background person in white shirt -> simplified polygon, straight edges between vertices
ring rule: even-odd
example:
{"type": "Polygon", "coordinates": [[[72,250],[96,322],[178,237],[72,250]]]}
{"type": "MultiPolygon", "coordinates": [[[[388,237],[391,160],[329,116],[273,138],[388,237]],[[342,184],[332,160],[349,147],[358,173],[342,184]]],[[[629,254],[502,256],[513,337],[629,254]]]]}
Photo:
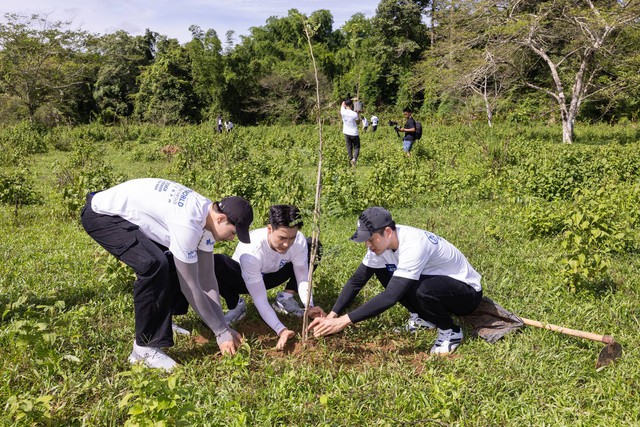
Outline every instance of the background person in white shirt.
{"type": "Polygon", "coordinates": [[[88,194],[86,204],[81,213],[82,225],[89,235],[110,253],[133,269],[136,274],[133,290],[135,317],[135,339],[129,361],[133,363],[140,361],[150,367],[171,370],[177,363],[161,350],[173,346],[172,313],[175,303],[184,297],[215,335],[221,352],[234,354],[241,343],[241,337],[226,324],[220,304],[218,285],[214,272],[213,248],[216,241],[231,240],[237,235],[240,241],[249,242],[249,227],[253,219],[253,212],[248,200],[234,196],[215,202],[180,184],[168,180],[152,178],[130,180],[103,191],[88,194]],[[173,263],[178,277],[179,287],[172,279],[173,263]],[[169,250],[174,257],[166,257],[169,250]]]}
{"type": "Polygon", "coordinates": [[[360,141],[357,122],[359,118],[358,114],[353,109],[353,102],[351,99],[347,99],[342,102],[340,110],[341,116],[343,123],[343,133],[345,137],[347,152],[351,166],[355,166],[360,153],[360,141]]]}
{"type": "MultiPolygon", "coordinates": [[[[250,231],[251,243],[239,243],[232,257],[222,254],[215,254],[215,270],[220,286],[220,292],[230,309],[224,316],[230,324],[235,324],[246,315],[246,306],[241,294],[250,294],[261,317],[274,331],[280,338],[277,344],[277,349],[283,349],[289,339],[295,336],[294,332],[288,329],[279,319],[276,312],[295,315],[299,317],[303,316],[304,308],[295,301],[294,296],[297,292],[305,305],[309,291],[308,277],[309,267],[309,252],[308,241],[300,230],[303,224],[298,207],[290,205],[272,205],[269,212],[269,222],[266,227],[250,231]],[[275,302],[270,306],[267,297],[267,290],[278,286],[287,282],[285,289],[277,294],[275,302]]],[[[319,307],[314,307],[312,297],[308,313],[310,317],[324,316],[325,312],[319,307]]]]}
{"type": "Polygon", "coordinates": [[[376,115],[372,115],[371,118],[371,126],[372,132],[375,132],[377,129],[379,119],[376,115]]]}
{"type": "Polygon", "coordinates": [[[396,225],[388,211],[380,207],[374,207],[364,210],[359,218],[356,231],[350,240],[367,243],[367,251],[362,263],[344,286],[329,315],[324,318],[316,318],[308,327],[318,337],[340,332],[347,326],[378,315],[398,302],[427,321],[437,325],[439,336],[429,352],[442,355],[451,353],[458,347],[463,337],[462,329],[454,323],[451,314],[466,315],[475,310],[482,299],[481,277],[458,249],[444,239],[430,232],[405,225],[396,225]],[[337,317],[355,298],[362,288],[375,273],[385,289],[362,306],[342,316],[337,317]]]}

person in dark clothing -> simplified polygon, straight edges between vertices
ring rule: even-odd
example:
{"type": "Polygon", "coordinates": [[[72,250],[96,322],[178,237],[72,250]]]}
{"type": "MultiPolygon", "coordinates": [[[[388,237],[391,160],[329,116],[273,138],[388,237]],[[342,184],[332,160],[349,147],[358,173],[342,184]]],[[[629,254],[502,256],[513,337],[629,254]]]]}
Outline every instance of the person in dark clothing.
{"type": "Polygon", "coordinates": [[[406,153],[407,157],[410,157],[410,153],[416,138],[415,131],[416,133],[416,124],[414,119],[413,119],[411,110],[408,108],[403,109],[403,114],[406,120],[405,126],[398,130],[405,133],[403,140],[403,151],[406,153]]]}

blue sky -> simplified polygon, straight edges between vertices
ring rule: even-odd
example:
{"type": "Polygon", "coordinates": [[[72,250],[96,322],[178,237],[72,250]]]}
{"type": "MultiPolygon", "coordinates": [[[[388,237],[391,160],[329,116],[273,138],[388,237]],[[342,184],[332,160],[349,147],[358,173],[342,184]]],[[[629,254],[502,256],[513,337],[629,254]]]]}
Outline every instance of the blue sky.
{"type": "Polygon", "coordinates": [[[188,29],[191,24],[199,25],[203,30],[214,28],[223,44],[227,30],[235,30],[236,36],[249,34],[249,28],[253,26],[262,26],[270,16],[286,16],[289,10],[294,8],[307,15],[316,10],[329,9],[334,17],[334,30],[340,27],[354,14],[360,12],[370,19],[375,13],[379,0],[297,0],[147,0],[0,0],[1,19],[4,23],[4,13],[33,14],[47,15],[50,21],[71,21],[74,29],[80,28],[93,33],[106,34],[121,29],[133,35],[143,34],[147,28],[185,43],[192,38],[188,29]]]}

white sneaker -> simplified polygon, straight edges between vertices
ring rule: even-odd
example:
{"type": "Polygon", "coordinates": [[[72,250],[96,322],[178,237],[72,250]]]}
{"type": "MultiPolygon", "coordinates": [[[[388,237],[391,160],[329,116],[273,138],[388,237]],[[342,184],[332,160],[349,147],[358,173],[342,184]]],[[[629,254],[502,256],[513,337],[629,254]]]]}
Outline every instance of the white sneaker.
{"type": "Polygon", "coordinates": [[[246,305],[244,298],[240,298],[236,307],[227,311],[224,315],[225,320],[230,326],[238,322],[243,319],[246,315],[247,310],[246,305]]]}
{"type": "Polygon", "coordinates": [[[415,333],[420,330],[424,330],[435,329],[436,325],[419,317],[418,313],[411,313],[408,319],[401,327],[397,327],[392,330],[396,333],[401,333],[406,332],[415,333]]]}
{"type": "Polygon", "coordinates": [[[180,335],[190,335],[190,331],[187,330],[174,323],[172,323],[172,330],[176,333],[180,335]]]}
{"type": "Polygon", "coordinates": [[[272,306],[276,312],[283,314],[292,315],[299,317],[302,317],[304,314],[304,309],[292,296],[286,297],[287,293],[283,292],[278,292],[276,299],[272,304],[272,306]]]}
{"type": "Polygon", "coordinates": [[[438,336],[435,342],[430,351],[430,354],[447,355],[453,353],[460,344],[463,338],[463,333],[461,328],[459,332],[454,332],[453,329],[442,330],[438,328],[438,336]]]}
{"type": "Polygon", "coordinates": [[[169,372],[173,370],[177,363],[163,351],[159,348],[153,347],[145,347],[137,345],[134,340],[133,350],[128,359],[130,363],[134,364],[140,362],[151,368],[158,368],[163,369],[169,372]]]}

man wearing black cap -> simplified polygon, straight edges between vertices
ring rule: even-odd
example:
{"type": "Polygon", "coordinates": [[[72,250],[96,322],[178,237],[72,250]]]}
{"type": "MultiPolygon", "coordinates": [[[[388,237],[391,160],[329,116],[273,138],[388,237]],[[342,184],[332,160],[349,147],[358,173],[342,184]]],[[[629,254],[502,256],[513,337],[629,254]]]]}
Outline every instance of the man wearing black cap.
{"type": "Polygon", "coordinates": [[[233,195],[215,203],[186,187],[168,180],[152,178],[143,178],[128,181],[104,191],[89,194],[81,215],[83,227],[92,238],[118,259],[134,269],[137,278],[133,285],[136,334],[129,362],[144,362],[148,367],[172,370],[177,363],[160,348],[173,346],[172,312],[181,293],[215,335],[221,352],[233,354],[241,343],[241,337],[225,323],[220,303],[218,285],[214,272],[213,246],[216,241],[232,240],[236,234],[241,242],[250,242],[249,228],[253,218],[252,208],[247,200],[233,195]],[[179,282],[179,290],[171,279],[174,262],[179,282]],[[173,261],[166,257],[167,250],[173,255],[173,261]]]}
{"type": "Polygon", "coordinates": [[[325,318],[316,318],[308,327],[318,337],[339,332],[349,325],[377,315],[399,302],[412,312],[418,313],[420,317],[436,325],[438,329],[438,336],[430,352],[441,355],[452,353],[459,345],[463,337],[462,329],[454,324],[451,314],[464,315],[475,310],[482,298],[481,276],[473,268],[462,253],[446,240],[430,232],[403,225],[396,225],[388,211],[380,207],[373,207],[364,211],[359,218],[356,231],[350,240],[366,243],[368,250],[361,264],[344,286],[330,314],[325,318]],[[361,289],[375,273],[385,290],[360,307],[342,316],[337,317],[355,298],[361,289]]]}

